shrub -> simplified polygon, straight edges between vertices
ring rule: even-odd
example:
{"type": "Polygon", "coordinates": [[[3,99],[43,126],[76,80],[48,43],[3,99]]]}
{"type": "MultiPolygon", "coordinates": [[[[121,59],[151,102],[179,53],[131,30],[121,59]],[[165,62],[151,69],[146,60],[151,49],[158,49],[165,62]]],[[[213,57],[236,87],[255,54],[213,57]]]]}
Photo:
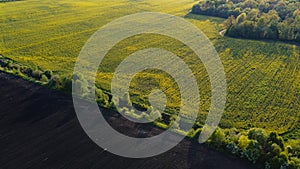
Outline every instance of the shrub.
{"type": "Polygon", "coordinates": [[[19,74],[21,73],[19,69],[17,69],[13,68],[12,70],[13,74],[17,75],[21,75],[19,74]]]}
{"type": "Polygon", "coordinates": [[[51,76],[53,77],[49,80],[48,85],[49,87],[58,89],[61,88],[62,83],[60,77],[57,75],[53,75],[55,76],[51,76]]]}
{"type": "Polygon", "coordinates": [[[53,74],[52,71],[48,70],[47,69],[44,73],[44,74],[48,79],[52,79],[51,78],[53,74]]]}
{"type": "Polygon", "coordinates": [[[219,128],[218,127],[212,135],[210,139],[212,144],[216,146],[218,148],[219,148],[225,145],[226,141],[226,138],[224,132],[219,128]]]}
{"type": "Polygon", "coordinates": [[[69,78],[64,77],[62,80],[62,86],[63,90],[69,93],[71,93],[72,89],[72,80],[69,78]]]}
{"type": "Polygon", "coordinates": [[[249,138],[243,135],[242,134],[239,138],[238,142],[238,146],[241,150],[245,150],[247,147],[250,141],[251,140],[247,139],[249,138]]]}
{"type": "Polygon", "coordinates": [[[12,62],[9,62],[7,67],[11,70],[16,69],[16,70],[20,69],[20,65],[17,64],[12,62]]]}
{"type": "Polygon", "coordinates": [[[9,61],[8,60],[0,59],[0,66],[3,67],[7,67],[9,63],[9,61]]]}
{"type": "Polygon", "coordinates": [[[271,153],[270,151],[271,154],[269,155],[274,156],[279,156],[280,152],[281,154],[281,150],[280,146],[279,146],[275,143],[274,142],[271,146],[271,153]]]}
{"type": "Polygon", "coordinates": [[[95,92],[96,96],[96,100],[99,105],[103,107],[109,107],[109,100],[108,102],[109,98],[108,95],[104,93],[103,92],[101,89],[96,88],[95,92]]]}
{"type": "Polygon", "coordinates": [[[300,140],[291,140],[288,142],[289,146],[287,146],[288,153],[293,157],[295,157],[300,158],[300,140]]]}
{"type": "Polygon", "coordinates": [[[248,138],[252,140],[256,140],[258,143],[264,147],[265,147],[267,139],[267,137],[268,137],[263,129],[259,129],[255,128],[254,129],[250,129],[248,133],[248,138]]]}
{"type": "Polygon", "coordinates": [[[284,150],[284,141],[282,137],[278,136],[277,132],[272,132],[269,134],[268,141],[268,142],[273,143],[275,143],[280,146],[281,149],[284,150]]]}
{"type": "Polygon", "coordinates": [[[250,162],[255,163],[256,163],[260,156],[260,148],[259,143],[255,140],[250,140],[248,144],[248,146],[247,146],[245,151],[243,151],[243,154],[250,162]]]}
{"type": "Polygon", "coordinates": [[[20,69],[21,72],[29,77],[32,77],[32,72],[34,71],[30,68],[22,66],[20,69]]]}
{"type": "Polygon", "coordinates": [[[237,145],[233,142],[231,142],[226,146],[227,152],[228,150],[231,154],[235,154],[234,155],[239,153],[239,149],[237,145]]]}
{"type": "Polygon", "coordinates": [[[270,161],[270,165],[272,169],[278,169],[287,168],[288,166],[288,160],[286,155],[282,152],[279,156],[274,156],[270,161]]]}
{"type": "Polygon", "coordinates": [[[46,77],[48,76],[42,75],[40,81],[44,82],[48,82],[50,80],[46,77]]]}
{"type": "Polygon", "coordinates": [[[31,76],[37,80],[40,80],[41,76],[42,76],[43,72],[39,70],[36,70],[32,72],[31,76]]]}
{"type": "Polygon", "coordinates": [[[290,160],[289,164],[289,168],[292,169],[299,169],[300,167],[300,159],[298,158],[292,157],[290,160]]]}

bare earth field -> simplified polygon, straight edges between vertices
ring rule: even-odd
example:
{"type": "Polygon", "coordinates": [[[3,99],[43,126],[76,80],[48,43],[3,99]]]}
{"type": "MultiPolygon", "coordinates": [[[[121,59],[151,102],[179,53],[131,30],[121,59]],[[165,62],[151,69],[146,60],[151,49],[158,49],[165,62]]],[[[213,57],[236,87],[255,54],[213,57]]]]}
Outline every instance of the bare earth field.
{"type": "MultiPolygon", "coordinates": [[[[196,141],[185,139],[181,143],[171,150],[161,155],[155,157],[143,159],[132,159],[120,157],[103,150],[91,141],[81,128],[77,119],[74,111],[71,97],[49,89],[37,85],[16,77],[0,72],[0,157],[0,163],[1,169],[21,168],[40,169],[53,168],[57,169],[61,168],[80,169],[95,168],[108,169],[120,169],[125,168],[136,169],[147,168],[152,169],[159,168],[163,169],[167,168],[173,169],[177,168],[184,169],[188,168],[207,169],[255,169],[255,166],[245,161],[237,159],[211,149],[205,145],[200,145],[196,141]]],[[[105,116],[110,124],[119,131],[131,136],[145,137],[158,134],[163,131],[151,125],[145,125],[135,124],[125,119],[117,113],[109,110],[103,110],[105,116]]]]}

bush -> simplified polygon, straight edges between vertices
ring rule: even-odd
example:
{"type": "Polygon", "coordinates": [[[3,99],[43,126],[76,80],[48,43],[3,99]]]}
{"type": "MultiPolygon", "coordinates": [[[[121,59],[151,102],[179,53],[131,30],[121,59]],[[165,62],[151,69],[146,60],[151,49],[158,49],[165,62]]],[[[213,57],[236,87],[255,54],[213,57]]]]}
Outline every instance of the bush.
{"type": "Polygon", "coordinates": [[[16,69],[16,70],[20,69],[20,65],[17,64],[12,62],[9,62],[7,66],[9,69],[10,70],[16,69]]]}
{"type": "Polygon", "coordinates": [[[251,140],[247,139],[249,138],[243,135],[242,134],[239,138],[238,142],[238,146],[241,150],[245,150],[247,147],[250,141],[251,140]]]}
{"type": "Polygon", "coordinates": [[[279,156],[281,152],[281,150],[280,146],[279,146],[275,143],[274,142],[271,146],[271,149],[270,156],[279,156]]]}
{"type": "Polygon", "coordinates": [[[231,154],[235,155],[239,153],[239,149],[237,145],[233,142],[231,142],[226,146],[227,152],[228,150],[231,154]]]}
{"type": "Polygon", "coordinates": [[[0,60],[0,66],[3,67],[7,67],[8,66],[10,61],[9,60],[1,59],[0,60]]]}
{"type": "Polygon", "coordinates": [[[284,150],[284,141],[282,137],[278,136],[277,132],[271,132],[269,135],[268,140],[266,141],[271,142],[268,144],[275,143],[280,146],[281,149],[284,150]]]}
{"type": "Polygon", "coordinates": [[[96,100],[99,105],[103,107],[109,107],[109,98],[107,94],[103,93],[104,92],[100,89],[96,88],[95,92],[96,96],[96,100]]]}
{"type": "Polygon", "coordinates": [[[50,80],[46,77],[48,76],[42,75],[40,81],[44,82],[48,82],[50,80]]]}
{"type": "Polygon", "coordinates": [[[43,73],[43,72],[39,70],[36,70],[32,72],[31,76],[37,80],[40,80],[43,73]]]}
{"type": "Polygon", "coordinates": [[[29,76],[27,77],[32,77],[32,72],[34,71],[30,68],[22,66],[20,69],[20,70],[23,74],[29,76]]]}
{"type": "Polygon", "coordinates": [[[247,147],[245,151],[242,152],[242,153],[244,156],[245,157],[251,162],[255,164],[259,158],[260,156],[260,147],[259,143],[255,140],[250,140],[247,147]]]}
{"type": "Polygon", "coordinates": [[[12,69],[13,74],[17,75],[21,75],[19,74],[21,73],[19,69],[14,69],[16,68],[12,69]]]}
{"type": "Polygon", "coordinates": [[[299,169],[300,167],[300,159],[298,158],[292,157],[289,163],[289,168],[292,169],[299,169]]]}
{"type": "Polygon", "coordinates": [[[254,129],[250,129],[248,133],[248,138],[252,140],[256,140],[258,143],[264,147],[265,147],[267,141],[267,137],[268,137],[264,130],[263,129],[259,129],[255,128],[254,129]]]}
{"type": "Polygon", "coordinates": [[[44,74],[48,79],[52,79],[51,78],[53,74],[52,71],[48,70],[47,69],[44,73],[44,74]]]}
{"type": "Polygon", "coordinates": [[[287,149],[289,154],[293,157],[295,157],[300,158],[300,140],[290,140],[288,143],[289,145],[287,149]]]}
{"type": "Polygon", "coordinates": [[[72,80],[69,78],[64,77],[62,80],[62,86],[63,90],[69,93],[73,92],[72,91],[72,80]]]}
{"type": "Polygon", "coordinates": [[[218,148],[220,148],[224,146],[226,142],[226,138],[224,132],[219,128],[218,127],[212,135],[210,139],[212,144],[216,146],[218,148]]]}
{"type": "Polygon", "coordinates": [[[58,89],[61,88],[62,84],[60,77],[57,75],[56,75],[52,76],[53,77],[49,80],[48,85],[49,87],[58,89]]]}

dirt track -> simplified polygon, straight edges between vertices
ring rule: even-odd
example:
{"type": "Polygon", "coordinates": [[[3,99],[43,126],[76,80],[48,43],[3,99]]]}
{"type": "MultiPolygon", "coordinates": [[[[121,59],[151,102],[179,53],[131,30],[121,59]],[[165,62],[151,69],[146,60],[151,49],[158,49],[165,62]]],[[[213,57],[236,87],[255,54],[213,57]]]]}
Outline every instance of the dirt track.
{"type": "MultiPolygon", "coordinates": [[[[91,141],[81,128],[77,119],[74,111],[71,97],[45,88],[1,72],[0,73],[0,169],[20,169],[24,168],[37,169],[87,169],[91,168],[104,169],[159,169],[185,169],[189,168],[206,169],[254,169],[256,167],[246,161],[237,159],[211,149],[194,141],[186,139],[170,151],[158,156],[144,159],[132,159],[120,157],[112,154],[100,148],[91,141]]],[[[104,114],[112,126],[121,132],[125,133],[132,136],[138,136],[141,130],[146,131],[149,135],[154,135],[163,131],[150,125],[142,125],[131,123],[120,116],[116,113],[109,110],[104,110],[104,114]]]]}

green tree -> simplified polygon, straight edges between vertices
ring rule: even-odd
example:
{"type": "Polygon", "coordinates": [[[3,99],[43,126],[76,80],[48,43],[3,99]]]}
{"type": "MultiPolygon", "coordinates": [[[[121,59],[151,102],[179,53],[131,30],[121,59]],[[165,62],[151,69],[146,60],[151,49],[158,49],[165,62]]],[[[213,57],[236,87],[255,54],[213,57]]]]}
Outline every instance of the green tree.
{"type": "Polygon", "coordinates": [[[246,146],[246,150],[243,153],[243,154],[250,162],[255,163],[256,163],[260,156],[260,147],[259,143],[255,140],[250,140],[247,147],[246,146]]]}
{"type": "Polygon", "coordinates": [[[243,135],[242,134],[239,138],[238,142],[238,146],[241,150],[245,150],[247,147],[250,141],[247,136],[243,135]]]}
{"type": "Polygon", "coordinates": [[[251,10],[247,16],[248,16],[248,20],[257,21],[258,17],[259,19],[260,11],[257,9],[251,9],[251,10]]]}
{"type": "Polygon", "coordinates": [[[268,137],[264,130],[263,129],[259,129],[255,128],[254,129],[250,129],[248,133],[248,138],[252,140],[256,140],[258,143],[264,147],[265,147],[267,143],[267,139],[268,137]]]}
{"type": "Polygon", "coordinates": [[[218,127],[212,135],[210,139],[212,144],[216,146],[218,148],[222,147],[224,146],[226,142],[226,138],[224,132],[219,128],[218,127]]]}
{"type": "Polygon", "coordinates": [[[237,18],[237,23],[241,23],[245,21],[247,18],[247,14],[245,13],[241,13],[237,18]]]}
{"type": "Polygon", "coordinates": [[[48,85],[49,87],[56,88],[61,88],[62,84],[60,77],[57,75],[53,75],[55,76],[51,76],[53,77],[49,80],[48,85]]]}
{"type": "Polygon", "coordinates": [[[44,73],[45,77],[46,75],[48,79],[52,79],[51,78],[53,74],[52,71],[48,70],[47,69],[44,73]]]}
{"type": "Polygon", "coordinates": [[[43,82],[48,82],[49,79],[48,79],[46,75],[42,75],[40,80],[43,82]]]}
{"type": "Polygon", "coordinates": [[[99,105],[103,107],[109,107],[109,99],[108,95],[104,93],[101,89],[97,88],[95,89],[96,99],[96,100],[99,105]]]}
{"type": "Polygon", "coordinates": [[[278,144],[276,145],[280,146],[281,149],[284,150],[284,141],[282,137],[278,136],[277,132],[274,132],[274,131],[270,133],[268,138],[268,142],[278,144]]]}
{"type": "Polygon", "coordinates": [[[41,76],[42,76],[43,72],[39,70],[34,70],[36,71],[33,71],[31,76],[37,80],[40,80],[41,76]]]}
{"type": "Polygon", "coordinates": [[[236,19],[232,14],[229,18],[228,16],[228,20],[227,18],[224,23],[226,29],[229,30],[232,26],[236,24],[236,19]]]}

